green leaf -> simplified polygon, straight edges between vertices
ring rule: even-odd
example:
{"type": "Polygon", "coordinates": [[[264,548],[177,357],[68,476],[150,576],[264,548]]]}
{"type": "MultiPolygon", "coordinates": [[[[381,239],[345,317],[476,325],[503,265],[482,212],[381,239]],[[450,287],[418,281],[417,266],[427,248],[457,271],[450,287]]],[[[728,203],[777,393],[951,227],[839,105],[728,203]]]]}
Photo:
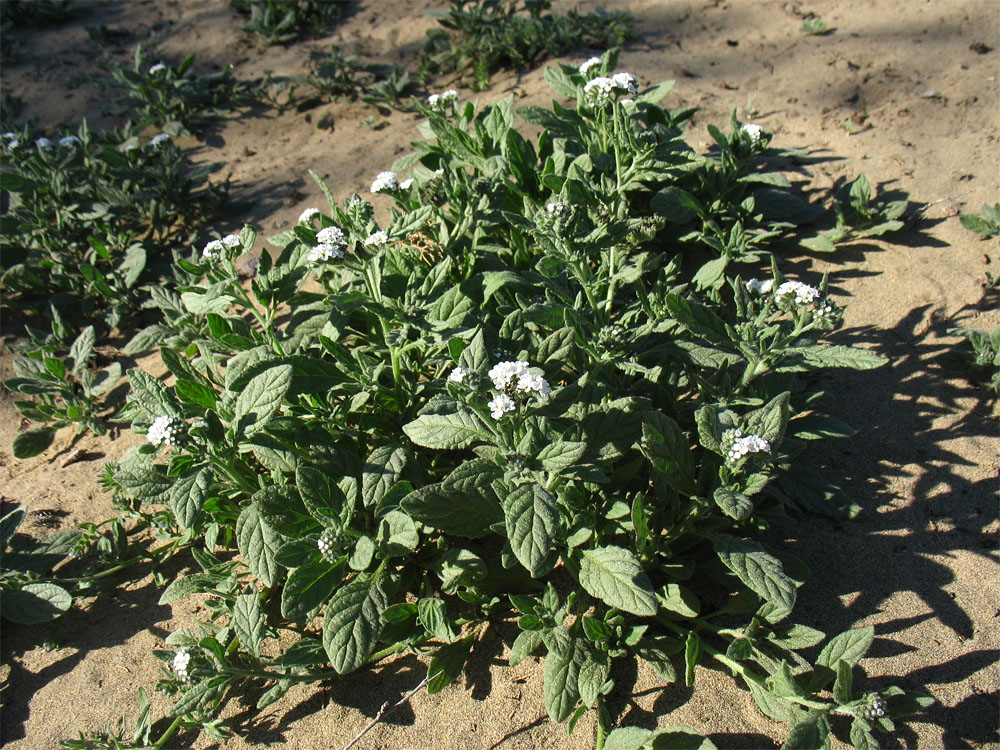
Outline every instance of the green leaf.
{"type": "Polygon", "coordinates": [[[210,468],[205,467],[178,478],[170,488],[168,495],[170,504],[179,525],[185,529],[191,528],[199,515],[213,480],[213,473],[210,468]]]}
{"type": "Polygon", "coordinates": [[[641,450],[656,470],[664,475],[668,484],[678,491],[686,494],[694,491],[694,466],[689,444],[682,430],[675,421],[659,412],[650,410],[643,416],[641,450]]]}
{"type": "Polygon", "coordinates": [[[781,750],[822,750],[827,747],[827,741],[830,729],[828,721],[823,714],[816,712],[810,712],[808,716],[793,726],[785,743],[781,746],[781,750]]]}
{"type": "Polygon", "coordinates": [[[511,667],[516,666],[533,653],[543,642],[543,632],[539,630],[522,631],[516,638],[512,646],[508,662],[511,667]]]}
{"type": "Polygon", "coordinates": [[[713,494],[713,499],[718,507],[727,515],[732,518],[739,521],[745,520],[750,517],[754,509],[754,504],[752,500],[742,493],[738,492],[723,487],[719,487],[713,494]]]}
{"type": "Polygon", "coordinates": [[[332,481],[330,476],[313,467],[301,465],[296,472],[296,486],[306,509],[315,520],[325,525],[335,524],[340,526],[341,516],[347,500],[339,486],[332,481]]]}
{"type": "Polygon", "coordinates": [[[96,338],[95,332],[93,326],[89,326],[80,333],[71,346],[68,362],[71,374],[76,375],[80,373],[86,366],[89,358],[93,350],[96,338]]]}
{"type": "Polygon", "coordinates": [[[689,632],[685,641],[685,648],[684,652],[685,660],[685,684],[689,687],[693,686],[695,681],[695,668],[701,653],[701,640],[694,630],[689,632]]]}
{"type": "Polygon", "coordinates": [[[717,746],[709,739],[699,734],[689,727],[679,726],[657,731],[651,742],[645,746],[650,750],[717,750],[717,746]]]}
{"type": "Polygon", "coordinates": [[[385,557],[400,556],[406,556],[417,548],[419,541],[419,536],[413,519],[404,512],[397,510],[391,510],[380,520],[376,541],[379,545],[385,557]]]}
{"type": "MultiPolygon", "coordinates": [[[[343,578],[343,563],[332,564],[321,558],[316,558],[291,571],[283,587],[281,597],[281,615],[291,620],[301,619],[321,605],[332,594],[343,578]]],[[[314,556],[316,552],[315,545],[312,545],[314,556]]]]}
{"type": "Polygon", "coordinates": [[[366,461],[362,470],[362,497],[365,507],[375,506],[398,480],[407,462],[407,455],[402,446],[393,443],[375,448],[366,461]]]}
{"type": "Polygon", "coordinates": [[[372,652],[382,630],[381,612],[387,608],[387,600],[378,580],[373,580],[359,573],[355,578],[339,589],[327,606],[323,627],[323,646],[335,671],[339,674],[348,674],[366,663],[372,652]]]}
{"type": "Polygon", "coordinates": [[[548,643],[549,649],[544,662],[543,692],[546,709],[552,721],[560,723],[568,719],[574,711],[579,698],[578,689],[579,664],[575,640],[563,626],[552,629],[548,643]]]}
{"type": "Polygon", "coordinates": [[[442,581],[442,590],[446,593],[455,593],[460,585],[468,585],[486,577],[488,570],[485,562],[477,555],[469,550],[457,548],[451,548],[444,552],[438,560],[437,571],[442,581]]]}
{"type": "Polygon", "coordinates": [[[839,367],[860,370],[875,369],[884,365],[888,362],[887,358],[870,351],[847,346],[821,345],[790,347],[783,352],[783,358],[775,369],[780,372],[808,371],[839,367]]]}
{"type": "Polygon", "coordinates": [[[4,589],[0,601],[0,614],[5,619],[14,623],[29,625],[50,621],[60,616],[72,606],[72,597],[63,587],[50,583],[29,583],[19,588],[4,589]]]}
{"type": "Polygon", "coordinates": [[[432,449],[451,450],[466,448],[476,441],[489,442],[492,436],[476,413],[461,408],[458,412],[442,414],[428,413],[403,426],[403,431],[415,444],[432,449]]]}
{"type": "Polygon", "coordinates": [[[701,205],[692,194],[676,186],[669,186],[656,193],[650,201],[650,208],[671,223],[682,224],[691,220],[697,216],[702,209],[701,205]]]}
{"type": "Polygon", "coordinates": [[[654,616],[657,611],[657,603],[650,581],[636,558],[625,549],[614,546],[609,546],[583,551],[580,568],[580,583],[587,592],[609,605],[640,616],[654,616]]]}
{"type": "Polygon", "coordinates": [[[697,290],[702,291],[708,289],[720,287],[724,281],[726,269],[730,260],[728,256],[722,256],[704,263],[692,278],[692,282],[697,290]]]}
{"type": "Polygon", "coordinates": [[[13,442],[12,451],[15,458],[24,459],[38,455],[45,451],[54,440],[55,430],[51,428],[38,428],[18,434],[13,442]]]}
{"type": "Polygon", "coordinates": [[[599,651],[595,649],[587,649],[586,656],[580,665],[578,673],[578,691],[583,705],[590,707],[594,706],[610,676],[610,660],[606,651],[599,651]]]}
{"type": "Polygon", "coordinates": [[[260,600],[257,593],[247,593],[237,596],[233,608],[232,623],[241,645],[255,657],[259,657],[259,646],[264,634],[265,624],[265,619],[260,606],[260,600]]]}
{"type": "Polygon", "coordinates": [[[717,534],[712,537],[713,546],[720,560],[732,571],[752,590],[768,602],[775,605],[786,614],[792,610],[796,596],[796,588],[794,582],[784,572],[779,560],[766,552],[760,545],[752,541],[741,540],[727,535],[717,534]]]}
{"type": "Polygon", "coordinates": [[[165,385],[145,372],[137,368],[127,370],[127,375],[131,388],[130,402],[136,403],[144,412],[150,422],[162,415],[182,418],[182,413],[178,405],[169,393],[165,385]]]}
{"type": "Polygon", "coordinates": [[[169,716],[174,717],[179,717],[206,707],[221,696],[231,678],[218,676],[206,680],[191,687],[184,693],[171,710],[169,716]]]}
{"type": "Polygon", "coordinates": [[[853,667],[845,661],[841,660],[836,663],[836,679],[832,693],[835,701],[842,705],[851,701],[852,694],[853,667]]]}
{"type": "Polygon", "coordinates": [[[23,506],[17,506],[0,520],[0,551],[5,550],[10,540],[16,532],[26,515],[27,509],[23,506]]]}
{"type": "Polygon", "coordinates": [[[640,750],[645,744],[652,734],[650,730],[637,727],[621,727],[614,730],[607,735],[604,746],[604,750],[640,750]]]}
{"type": "Polygon", "coordinates": [[[556,441],[545,446],[536,457],[546,471],[554,473],[561,473],[572,466],[584,456],[588,445],[581,441],[556,441]]]}
{"type": "Polygon", "coordinates": [[[270,587],[278,582],[281,569],[274,558],[281,543],[281,536],[263,521],[255,504],[250,504],[243,509],[237,520],[236,531],[238,548],[243,559],[253,573],[265,586],[270,587]]]}
{"type": "Polygon", "coordinates": [[[418,620],[425,630],[434,638],[445,643],[450,643],[455,640],[455,634],[450,626],[444,601],[440,599],[431,597],[425,597],[417,601],[418,620]]]}
{"type": "Polygon", "coordinates": [[[504,504],[505,520],[508,538],[515,555],[533,577],[539,577],[549,570],[553,562],[550,553],[560,531],[560,520],[559,509],[554,495],[536,483],[519,485],[504,504]]]}
{"type": "Polygon", "coordinates": [[[292,382],[293,366],[285,364],[272,367],[252,378],[238,395],[235,402],[233,424],[237,435],[250,435],[264,427],[270,420],[280,405],[292,382]]]}
{"type": "Polygon", "coordinates": [[[745,680],[746,685],[761,711],[770,718],[788,724],[796,724],[804,715],[803,711],[783,698],[776,696],[767,689],[761,686],[755,680],[745,680]]]}
{"type": "Polygon", "coordinates": [[[857,665],[870,647],[874,639],[874,626],[869,626],[851,629],[839,634],[830,640],[822,650],[816,660],[816,664],[833,670],[838,662],[842,661],[851,666],[857,665]]]}
{"type": "Polygon", "coordinates": [[[669,683],[675,682],[677,678],[676,670],[670,660],[670,656],[682,650],[683,644],[679,641],[669,637],[660,635],[643,637],[635,647],[635,654],[647,662],[662,679],[669,683]]]}
{"type": "Polygon", "coordinates": [[[743,419],[743,425],[746,432],[758,435],[767,440],[772,446],[776,446],[781,440],[785,432],[791,412],[789,401],[791,393],[786,391],[776,396],[764,406],[745,415],[743,419]]]}
{"type": "Polygon", "coordinates": [[[488,533],[492,525],[504,521],[504,512],[496,498],[477,493],[463,496],[457,493],[445,492],[440,484],[433,484],[413,491],[400,501],[401,509],[418,521],[445,533],[469,537],[481,537],[488,533]]]}
{"type": "Polygon", "coordinates": [[[856,717],[851,724],[850,733],[850,740],[855,750],[880,750],[880,746],[877,740],[871,733],[871,726],[867,721],[860,717],[856,717]]]}
{"type": "Polygon", "coordinates": [[[427,691],[429,695],[439,692],[445,687],[453,682],[461,675],[474,642],[474,636],[467,636],[459,641],[439,647],[432,657],[428,667],[428,673],[427,691]]]}
{"type": "Polygon", "coordinates": [[[660,605],[665,609],[687,618],[696,618],[700,611],[700,603],[696,595],[688,589],[676,583],[667,583],[659,599],[660,605]]]}

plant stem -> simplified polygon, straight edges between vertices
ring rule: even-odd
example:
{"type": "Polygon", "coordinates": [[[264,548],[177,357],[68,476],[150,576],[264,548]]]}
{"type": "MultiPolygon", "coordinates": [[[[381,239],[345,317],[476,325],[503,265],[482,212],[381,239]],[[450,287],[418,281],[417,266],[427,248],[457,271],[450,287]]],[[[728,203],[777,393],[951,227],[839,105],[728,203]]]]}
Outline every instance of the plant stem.
{"type": "Polygon", "coordinates": [[[610,718],[604,703],[603,697],[599,697],[597,703],[597,724],[596,731],[595,750],[603,750],[610,730],[610,718]]]}
{"type": "Polygon", "coordinates": [[[165,744],[176,731],[182,723],[182,717],[177,717],[160,737],[152,747],[152,750],[161,750],[165,744]]]}

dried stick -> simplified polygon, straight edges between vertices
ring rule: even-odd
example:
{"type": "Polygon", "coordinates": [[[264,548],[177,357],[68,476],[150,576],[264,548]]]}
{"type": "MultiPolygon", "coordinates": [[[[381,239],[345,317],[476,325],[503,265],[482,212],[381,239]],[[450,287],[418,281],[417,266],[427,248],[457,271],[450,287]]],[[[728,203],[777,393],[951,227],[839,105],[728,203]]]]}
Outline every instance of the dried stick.
{"type": "Polygon", "coordinates": [[[428,683],[428,677],[425,677],[420,683],[394,704],[390,705],[389,702],[384,703],[375,717],[346,745],[341,750],[348,750],[352,747],[390,712],[407,701],[428,683]]]}

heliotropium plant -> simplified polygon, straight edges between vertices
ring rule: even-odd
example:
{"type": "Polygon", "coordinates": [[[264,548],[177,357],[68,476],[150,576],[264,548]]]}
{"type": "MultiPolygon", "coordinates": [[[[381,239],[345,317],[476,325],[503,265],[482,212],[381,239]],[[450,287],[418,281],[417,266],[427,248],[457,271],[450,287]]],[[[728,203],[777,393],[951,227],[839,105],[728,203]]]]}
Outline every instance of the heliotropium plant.
{"type": "Polygon", "coordinates": [[[149,442],[125,456],[111,481],[135,506],[167,506],[201,570],[169,584],[163,602],[200,591],[212,594],[208,620],[169,639],[163,688],[179,696],[169,734],[186,725],[221,733],[216,711],[238,683],[252,679],[269,685],[257,706],[269,705],[297,682],[323,682],[408,650],[428,657],[427,689],[434,693],[460,677],[475,641],[499,621],[516,621],[520,632],[510,645],[510,663],[543,654],[545,706],[552,720],[572,726],[590,709],[598,711],[596,747],[660,747],[691,734],[686,730],[614,729],[607,701],[626,662],[649,664],[663,682],[694,682],[696,664],[713,659],[738,677],[767,716],[790,724],[788,748],[823,747],[844,720],[858,749],[878,746],[873,734],[926,700],[893,688],[869,691],[852,680],[873,638],[872,627],[852,629],[833,637],[795,622],[795,602],[809,571],[783,548],[778,518],[801,510],[850,517],[858,507],[807,465],[806,443],[851,434],[798,374],[830,368],[874,369],[885,361],[867,350],[822,342],[842,319],[823,278],[815,285],[781,275],[778,243],[806,213],[780,173],[769,171],[770,137],[757,126],[735,123],[710,154],[698,155],[683,140],[684,113],[660,108],[669,83],[644,90],[608,56],[550,71],[547,77],[576,106],[513,110],[510,98],[481,108],[442,94],[425,108],[427,137],[409,157],[374,179],[370,192],[393,201],[385,227],[358,194],[337,206],[324,185],[330,210],[307,209],[293,230],[273,238],[278,257],[262,252],[248,289],[237,272],[236,258],[256,253],[253,229],[210,241],[199,259],[178,260],[177,315],[141,341],[159,340],[172,385],[133,369],[126,417],[149,442]],[[515,113],[543,130],[533,141],[518,133],[515,113]],[[732,272],[741,265],[763,277],[746,279],[732,272]]]}

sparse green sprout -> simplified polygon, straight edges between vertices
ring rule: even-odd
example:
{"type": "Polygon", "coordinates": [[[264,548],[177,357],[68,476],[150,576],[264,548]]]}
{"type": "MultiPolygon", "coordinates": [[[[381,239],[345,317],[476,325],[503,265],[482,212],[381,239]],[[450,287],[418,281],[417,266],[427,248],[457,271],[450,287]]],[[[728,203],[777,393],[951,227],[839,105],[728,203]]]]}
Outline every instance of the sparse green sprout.
{"type": "Polygon", "coordinates": [[[984,236],[995,236],[1000,235],[1000,203],[997,203],[992,206],[983,203],[981,215],[964,214],[960,216],[960,223],[968,230],[984,236]]]}
{"type": "Polygon", "coordinates": [[[803,19],[800,29],[803,32],[812,35],[825,35],[828,31],[828,27],[826,21],[821,17],[813,15],[803,19]]]}

